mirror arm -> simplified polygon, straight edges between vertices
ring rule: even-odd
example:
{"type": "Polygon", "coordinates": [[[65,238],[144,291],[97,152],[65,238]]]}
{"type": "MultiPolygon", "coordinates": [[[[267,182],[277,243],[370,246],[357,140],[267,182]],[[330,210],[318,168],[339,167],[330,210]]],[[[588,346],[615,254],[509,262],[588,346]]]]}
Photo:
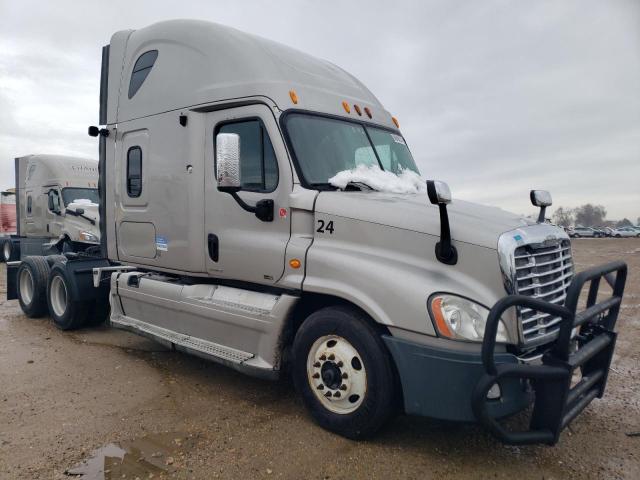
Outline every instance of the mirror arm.
{"type": "Polygon", "coordinates": [[[271,199],[264,199],[257,202],[255,206],[252,206],[248,204],[240,197],[235,189],[223,189],[220,191],[225,191],[230,194],[242,209],[250,213],[254,213],[257,218],[264,222],[272,222],[274,215],[274,201],[271,199]]]}
{"type": "Polygon", "coordinates": [[[440,236],[440,241],[436,243],[435,250],[436,258],[441,262],[450,265],[456,265],[458,258],[457,249],[452,245],[448,214],[446,204],[442,203],[438,203],[440,218],[441,231],[440,236]]]}
{"type": "Polygon", "coordinates": [[[546,206],[541,206],[538,218],[537,223],[544,223],[545,221],[546,210],[546,206]]]}

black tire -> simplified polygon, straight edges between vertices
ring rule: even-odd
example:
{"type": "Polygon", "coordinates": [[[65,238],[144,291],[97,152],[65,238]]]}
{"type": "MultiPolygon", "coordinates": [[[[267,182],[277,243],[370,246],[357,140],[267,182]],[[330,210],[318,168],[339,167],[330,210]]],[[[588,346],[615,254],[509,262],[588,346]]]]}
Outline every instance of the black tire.
{"type": "Polygon", "coordinates": [[[620,234],[616,234],[615,237],[616,238],[621,238],[621,235],[620,234]]]}
{"type": "MultiPolygon", "coordinates": [[[[347,306],[333,306],[324,308],[312,314],[303,322],[294,339],[292,373],[294,384],[305,405],[316,422],[324,428],[351,439],[361,439],[371,436],[390,419],[396,410],[399,390],[392,359],[381,337],[364,313],[347,306]],[[336,336],[347,341],[358,353],[366,378],[366,392],[356,410],[346,413],[336,413],[325,407],[314,391],[320,387],[312,387],[307,371],[308,358],[312,348],[323,336],[336,336]]],[[[317,382],[325,382],[324,374],[317,382]]],[[[327,360],[322,366],[322,373],[326,363],[334,363],[327,360]]],[[[351,402],[352,395],[344,398],[351,402]]]]}
{"type": "Polygon", "coordinates": [[[65,263],[58,262],[51,269],[47,286],[47,293],[46,297],[49,310],[52,319],[57,327],[62,330],[71,330],[81,328],[87,324],[87,320],[93,304],[92,302],[82,302],[73,299],[72,279],[67,270],[65,263]]]}
{"type": "Polygon", "coordinates": [[[19,245],[13,242],[9,239],[4,239],[0,244],[1,248],[0,255],[1,261],[6,263],[6,262],[18,260],[19,256],[19,245]]]}
{"type": "Polygon", "coordinates": [[[61,255],[58,254],[54,255],[49,255],[45,257],[50,267],[52,267],[57,263],[66,263],[67,259],[64,255],[61,255]]]}
{"type": "Polygon", "coordinates": [[[47,285],[50,268],[48,263],[43,256],[29,256],[24,258],[20,264],[16,275],[17,283],[17,294],[22,311],[30,318],[36,318],[44,316],[48,313],[47,298],[47,285]]]}

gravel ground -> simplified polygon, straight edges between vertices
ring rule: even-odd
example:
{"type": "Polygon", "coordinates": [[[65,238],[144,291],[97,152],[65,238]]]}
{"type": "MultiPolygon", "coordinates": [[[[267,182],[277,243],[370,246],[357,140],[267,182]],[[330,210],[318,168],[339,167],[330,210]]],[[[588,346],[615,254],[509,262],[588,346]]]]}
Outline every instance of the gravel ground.
{"type": "MultiPolygon", "coordinates": [[[[69,478],[68,473],[105,469],[104,478],[315,478],[322,479],[428,478],[449,479],[488,478],[550,479],[577,478],[640,478],[640,437],[625,435],[640,429],[640,239],[583,239],[574,241],[574,255],[578,270],[613,259],[625,259],[631,268],[618,326],[620,334],[606,396],[596,401],[564,432],[558,446],[510,447],[501,445],[476,426],[454,424],[419,418],[399,417],[371,441],[355,442],[328,433],[313,424],[289,384],[259,381],[206,361],[167,350],[150,341],[125,332],[99,327],[66,334],[56,329],[48,319],[27,319],[15,301],[5,301],[5,265],[0,272],[0,479],[69,478]],[[91,463],[66,472],[102,448],[91,463]]],[[[84,478],[103,478],[102,473],[84,478]]]]}

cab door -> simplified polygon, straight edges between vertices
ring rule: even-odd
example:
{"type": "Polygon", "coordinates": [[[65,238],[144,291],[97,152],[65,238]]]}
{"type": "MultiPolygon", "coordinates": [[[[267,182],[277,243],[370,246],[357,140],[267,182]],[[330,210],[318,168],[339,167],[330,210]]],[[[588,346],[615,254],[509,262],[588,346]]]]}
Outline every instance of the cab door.
{"type": "Polygon", "coordinates": [[[278,281],[284,270],[285,252],[290,236],[289,196],[293,186],[292,171],[284,143],[272,111],[265,105],[258,104],[207,113],[205,124],[205,236],[204,241],[207,272],[213,276],[225,279],[269,285],[278,281]],[[237,194],[246,204],[255,205],[259,200],[270,199],[274,201],[273,221],[263,221],[241,207],[231,194],[218,191],[215,170],[216,137],[217,133],[234,133],[240,136],[240,177],[243,188],[237,194]]]}
{"type": "Polygon", "coordinates": [[[67,214],[63,210],[63,204],[60,193],[57,187],[53,187],[48,190],[47,195],[47,208],[48,212],[47,216],[48,222],[48,231],[55,239],[61,235],[62,231],[63,216],[67,214]]]}

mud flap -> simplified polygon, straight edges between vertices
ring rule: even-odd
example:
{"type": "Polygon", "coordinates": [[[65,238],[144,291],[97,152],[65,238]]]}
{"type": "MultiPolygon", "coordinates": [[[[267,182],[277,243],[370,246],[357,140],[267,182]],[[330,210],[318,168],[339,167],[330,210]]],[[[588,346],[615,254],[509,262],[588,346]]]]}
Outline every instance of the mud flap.
{"type": "Polygon", "coordinates": [[[7,276],[6,281],[6,285],[7,287],[6,292],[7,300],[13,300],[18,299],[17,286],[17,273],[20,262],[7,262],[6,273],[7,276]]]}

